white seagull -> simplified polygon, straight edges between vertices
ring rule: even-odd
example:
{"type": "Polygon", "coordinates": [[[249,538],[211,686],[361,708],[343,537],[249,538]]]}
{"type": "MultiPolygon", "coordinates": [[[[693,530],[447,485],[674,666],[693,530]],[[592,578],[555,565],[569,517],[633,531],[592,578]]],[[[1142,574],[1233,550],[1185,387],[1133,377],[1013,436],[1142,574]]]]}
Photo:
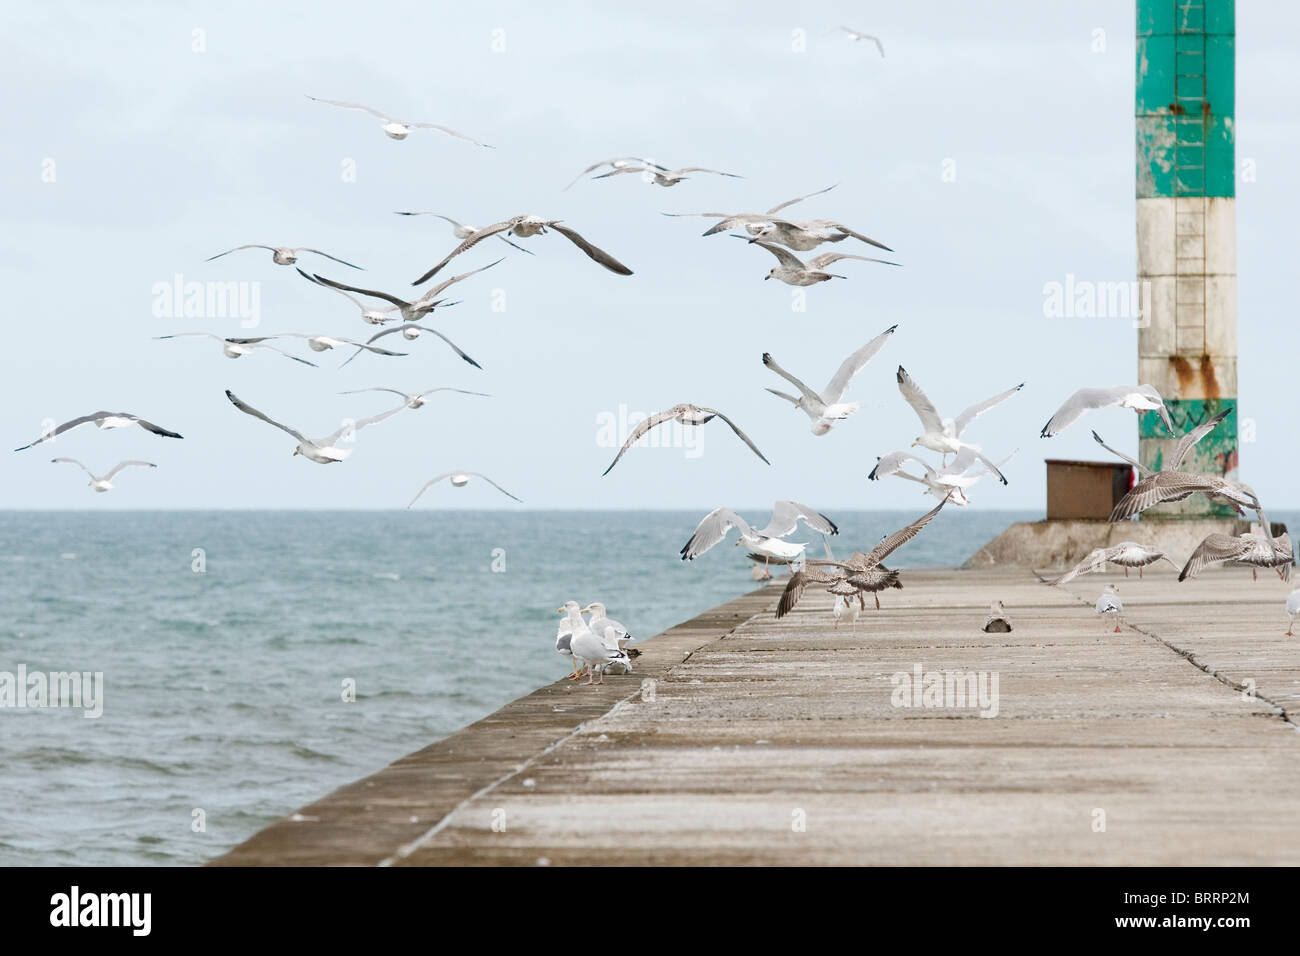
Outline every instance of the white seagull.
{"type": "Polygon", "coordinates": [[[591,684],[595,675],[599,672],[601,680],[595,683],[603,683],[604,671],[615,661],[626,663],[626,669],[630,671],[630,659],[625,651],[609,644],[601,637],[591,630],[587,623],[583,620],[581,610],[576,601],[567,601],[557,612],[565,615],[572,635],[570,643],[571,651],[574,657],[584,662],[589,671],[588,680],[584,683],[591,684]]]}
{"type": "MultiPolygon", "coordinates": [[[[466,239],[479,229],[479,227],[463,223],[445,215],[427,211],[399,211],[394,214],[405,216],[433,216],[444,220],[452,225],[454,236],[459,239],[466,239]]],[[[532,251],[512,242],[504,236],[498,236],[501,240],[511,247],[530,255],[536,255],[532,251]]]]}
{"type": "Polygon", "coordinates": [[[954,419],[942,418],[933,403],[901,365],[897,369],[897,382],[901,394],[918,416],[925,430],[913,443],[944,455],[954,454],[966,447],[971,447],[978,451],[980,447],[961,441],[961,434],[977,418],[985,412],[1003,402],[1023,388],[1024,383],[970,406],[954,419]]]}
{"type": "Polygon", "coordinates": [[[364,271],[363,267],[361,267],[313,248],[301,247],[296,248],[288,247],[276,247],[258,244],[247,244],[232,248],[207,259],[206,261],[212,261],[236,251],[247,249],[263,249],[273,251],[272,261],[280,265],[292,265],[297,261],[298,253],[307,252],[319,255],[355,269],[364,271]]]}
{"type": "Polygon", "coordinates": [[[314,363],[293,355],[275,346],[266,344],[266,340],[281,337],[277,335],[243,338],[226,338],[212,333],[202,332],[185,332],[154,337],[161,340],[183,337],[206,337],[221,342],[223,354],[228,358],[235,359],[258,349],[263,349],[275,352],[293,360],[313,367],[317,367],[314,363]]]}
{"type": "Polygon", "coordinates": [[[161,437],[181,439],[182,435],[168,430],[130,413],[99,411],[66,422],[47,432],[34,441],[14,450],[21,451],[48,441],[65,432],[86,423],[93,422],[99,429],[110,429],[137,425],[161,437]]]}
{"type": "Polygon", "coordinates": [[[1114,633],[1121,632],[1120,622],[1123,609],[1123,605],[1118,595],[1118,587],[1114,584],[1107,584],[1097,601],[1095,607],[1096,613],[1102,616],[1104,620],[1110,619],[1115,622],[1114,633]]]}
{"type": "Polygon", "coordinates": [[[392,307],[382,311],[389,313],[398,311],[403,321],[410,322],[418,321],[439,306],[446,307],[456,303],[448,303],[436,297],[451,285],[494,266],[504,260],[499,259],[486,265],[443,281],[430,289],[417,299],[410,301],[380,291],[364,289],[348,285],[317,275],[313,275],[313,280],[336,290],[354,292],[390,302],[392,307]]]}
{"type": "Polygon", "coordinates": [[[798,398],[772,388],[765,388],[771,393],[790,402],[797,408],[805,412],[811,420],[811,429],[814,435],[825,435],[833,426],[834,422],[846,419],[860,409],[861,402],[841,403],[843,396],[852,379],[883,346],[896,329],[897,325],[889,328],[853,353],[843,362],[821,393],[815,392],[804,383],[778,365],[769,353],[763,353],[762,360],[764,365],[794,385],[801,392],[798,398]]]}
{"type": "Polygon", "coordinates": [[[425,483],[407,506],[409,510],[429,487],[445,479],[450,479],[451,484],[456,487],[464,487],[469,481],[471,477],[480,478],[511,499],[522,503],[521,499],[510,493],[483,474],[475,472],[465,472],[456,471],[441,474],[432,478],[425,483]]]}
{"type": "MultiPolygon", "coordinates": [[[[800,221],[753,217],[746,227],[755,237],[751,243],[761,239],[777,243],[797,251],[809,251],[826,242],[836,243],[849,238],[854,238],[886,251],[893,251],[891,247],[853,230],[839,222],[825,219],[800,221]]],[[[720,232],[723,224],[719,223],[703,234],[707,236],[720,232]]],[[[730,222],[741,223],[752,217],[734,217],[730,222]]]]}
{"type": "Polygon", "coordinates": [[[1179,566],[1162,551],[1131,541],[1125,541],[1113,547],[1094,550],[1073,568],[1055,580],[1049,583],[1053,586],[1060,586],[1082,574],[1105,572],[1107,563],[1113,563],[1124,568],[1126,578],[1130,568],[1138,568],[1140,579],[1144,568],[1161,560],[1166,561],[1177,570],[1179,566]]]}
{"type": "Polygon", "coordinates": [[[308,438],[298,431],[275,421],[238,398],[229,389],[224,393],[235,407],[246,414],[259,419],[289,434],[299,441],[292,455],[301,455],[309,461],[324,464],[342,462],[352,453],[352,449],[338,447],[339,440],[350,440],[355,433],[363,428],[384,420],[407,408],[404,404],[378,415],[349,422],[330,435],[314,439],[308,438]]]}
{"type": "Polygon", "coordinates": [[[1294,628],[1297,617],[1300,617],[1300,589],[1295,589],[1288,597],[1286,603],[1285,608],[1290,620],[1289,628],[1286,636],[1290,637],[1294,636],[1294,628]]]}
{"type": "Polygon", "coordinates": [[[781,210],[811,197],[825,193],[835,188],[838,183],[817,191],[782,202],[770,208],[763,214],[737,213],[716,213],[712,212],[694,213],[662,213],[670,217],[693,217],[716,218],[724,221],[728,224],[719,228],[721,224],[717,224],[704,233],[706,236],[743,225],[750,235],[758,235],[763,225],[774,221],[772,217],[781,210]]]}
{"type": "Polygon", "coordinates": [[[89,486],[97,492],[106,492],[113,488],[112,480],[119,472],[128,467],[135,466],[151,468],[155,468],[156,464],[138,460],[130,460],[122,461],[104,475],[96,476],[81,462],[72,458],[61,457],[52,459],[52,463],[66,463],[73,464],[81,468],[90,478],[89,486]]]}
{"type": "Polygon", "coordinates": [[[404,356],[410,353],[392,351],[346,338],[316,334],[294,333],[281,333],[282,336],[306,339],[308,347],[317,352],[322,352],[341,346],[350,346],[384,356],[404,356]]]}
{"type": "Polygon", "coordinates": [[[574,230],[559,224],[560,220],[550,220],[531,214],[517,216],[478,230],[465,239],[439,263],[427,271],[411,284],[418,285],[426,281],[442,269],[452,258],[469,249],[485,238],[504,233],[523,238],[544,234],[551,229],[567,238],[590,258],[608,270],[624,276],[633,275],[631,270],[606,252],[590,243],[574,230]]]}
{"type": "Polygon", "coordinates": [[[415,393],[406,393],[397,389],[386,387],[371,387],[340,392],[340,394],[355,394],[374,391],[391,393],[402,397],[408,407],[413,409],[422,407],[426,404],[428,396],[441,391],[449,391],[469,395],[484,397],[492,397],[486,393],[482,393],[446,386],[442,386],[415,393]]]}
{"type": "Polygon", "coordinates": [[[638,164],[660,170],[666,170],[666,167],[641,157],[616,157],[592,164],[577,175],[563,190],[567,190],[584,176],[604,166],[609,166],[614,170],[618,170],[633,164],[638,164]]]}
{"type": "Polygon", "coordinates": [[[856,42],[864,40],[869,40],[874,42],[883,60],[885,56],[882,43],[878,37],[856,31],[846,26],[841,26],[840,30],[846,34],[851,41],[856,42]]]}
{"type": "Polygon", "coordinates": [[[825,253],[812,257],[805,263],[781,246],[759,239],[747,240],[769,251],[778,259],[779,265],[771,269],[765,279],[775,278],[792,286],[809,286],[835,278],[847,278],[842,276],[825,272],[825,268],[838,261],[850,259],[896,266],[901,264],[879,259],[841,253],[825,253]]]}
{"type": "Polygon", "coordinates": [[[383,310],[372,309],[348,292],[322,281],[303,271],[300,267],[296,267],[296,271],[309,282],[343,296],[357,306],[361,313],[361,318],[364,323],[371,325],[384,325],[396,318],[390,313],[396,310],[396,306],[383,310]]]}
{"type": "Polygon", "coordinates": [[[771,464],[753,442],[731,419],[721,412],[715,409],[683,403],[661,412],[656,413],[641,421],[632,432],[614,459],[601,476],[607,475],[631,446],[653,428],[665,422],[674,420],[686,425],[704,425],[716,417],[723,420],[733,431],[766,464],[771,464]]]}
{"type": "Polygon", "coordinates": [[[965,491],[986,474],[994,474],[1004,485],[1008,483],[1000,469],[1010,461],[1014,454],[1000,463],[992,462],[971,446],[964,446],[956,455],[950,464],[939,469],[935,469],[923,460],[908,452],[899,451],[891,452],[878,458],[877,464],[868,476],[870,481],[893,475],[925,485],[927,492],[942,500],[950,500],[955,505],[964,507],[970,503],[965,491]],[[914,461],[921,465],[925,473],[923,478],[901,469],[907,461],[914,461]],[[966,474],[977,460],[983,465],[979,471],[966,474]]]}
{"type": "Polygon", "coordinates": [[[702,173],[715,174],[732,178],[745,178],[740,175],[702,167],[687,167],[671,170],[660,167],[626,165],[592,178],[599,179],[624,174],[643,173],[647,179],[662,187],[670,187],[688,178],[690,173],[702,173]]]}
{"type": "Polygon", "coordinates": [[[329,100],[306,95],[311,100],[340,108],[365,112],[383,121],[383,131],[389,138],[400,141],[406,139],[411,129],[433,129],[484,147],[493,148],[488,145],[448,127],[436,124],[409,121],[395,118],[372,108],[359,103],[329,100]]]}
{"type": "MultiPolygon", "coordinates": [[[[371,348],[373,343],[378,339],[394,333],[400,333],[406,340],[411,341],[417,339],[422,333],[426,332],[439,338],[443,341],[465,362],[477,368],[483,368],[480,364],[469,356],[440,331],[415,323],[405,323],[374,334],[351,356],[340,365],[340,369],[347,365],[367,348],[371,348]]],[[[404,353],[389,353],[393,354],[406,354],[404,353]]]]}
{"type": "Polygon", "coordinates": [[[1145,410],[1157,410],[1170,435],[1175,434],[1173,423],[1158,391],[1151,385],[1122,386],[1107,387],[1085,387],[1074,392],[1058,409],[1041,430],[1041,437],[1049,438],[1063,431],[1086,412],[1090,410],[1117,406],[1132,409],[1139,414],[1145,410]]]}
{"type": "Polygon", "coordinates": [[[809,507],[790,500],[777,500],[769,523],[761,529],[755,529],[732,509],[723,507],[715,509],[703,518],[690,538],[680,551],[681,560],[693,560],[723,540],[731,528],[736,528],[741,535],[736,544],[747,543],[755,553],[792,562],[800,562],[804,557],[807,543],[793,543],[782,540],[795,531],[801,520],[808,527],[825,535],[835,535],[839,530],[832,520],[809,507]]]}

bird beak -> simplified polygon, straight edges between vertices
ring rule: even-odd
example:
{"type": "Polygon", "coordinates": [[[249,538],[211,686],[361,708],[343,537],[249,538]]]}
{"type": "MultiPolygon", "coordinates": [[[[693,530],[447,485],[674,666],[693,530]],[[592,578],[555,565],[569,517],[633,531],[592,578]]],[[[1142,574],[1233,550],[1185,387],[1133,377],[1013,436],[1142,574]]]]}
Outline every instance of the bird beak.
{"type": "Polygon", "coordinates": [[[563,607],[561,607],[557,609],[557,613],[564,614],[566,609],[563,607]]]}
{"type": "Polygon", "coordinates": [[[591,604],[587,606],[580,609],[581,613],[590,613],[592,610],[591,604]]]}
{"type": "Polygon", "coordinates": [[[771,277],[772,276],[768,275],[764,277],[764,281],[765,281],[771,278],[771,277]]]}

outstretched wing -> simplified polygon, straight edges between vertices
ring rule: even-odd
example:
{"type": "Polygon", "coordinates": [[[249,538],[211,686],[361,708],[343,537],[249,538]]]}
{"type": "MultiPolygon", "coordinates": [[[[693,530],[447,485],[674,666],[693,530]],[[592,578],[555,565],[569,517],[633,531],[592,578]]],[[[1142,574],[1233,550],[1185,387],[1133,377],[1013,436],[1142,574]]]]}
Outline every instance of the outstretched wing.
{"type": "Polygon", "coordinates": [[[703,411],[710,412],[718,417],[728,424],[735,434],[745,442],[757,456],[767,464],[771,464],[748,436],[727,416],[716,409],[701,407],[703,411]]]}
{"type": "Polygon", "coordinates": [[[300,442],[310,442],[303,434],[289,427],[270,418],[263,413],[239,399],[229,389],[224,392],[234,406],[244,413],[261,420],[295,437],[300,442]]]}
{"type": "Polygon", "coordinates": [[[239,251],[244,249],[255,248],[264,249],[275,252],[275,247],[257,244],[247,244],[232,248],[207,259],[206,261],[211,261],[229,254],[235,251],[239,251]]]}
{"type": "Polygon", "coordinates": [[[675,418],[684,409],[681,404],[654,414],[641,421],[633,430],[611,464],[602,474],[602,477],[607,475],[631,446],[651,429],[664,422],[675,418]]]}
{"type": "Polygon", "coordinates": [[[511,219],[482,228],[467,237],[440,262],[414,281],[411,285],[419,285],[426,281],[448,264],[453,258],[469,249],[486,238],[508,230],[518,222],[518,216],[511,219]]]}
{"type": "Polygon", "coordinates": [[[904,463],[910,460],[921,464],[925,471],[927,478],[933,478],[935,474],[934,470],[928,463],[916,456],[904,451],[894,451],[878,458],[877,464],[868,476],[869,480],[877,480],[881,478],[896,474],[902,477],[920,480],[909,474],[899,470],[904,463]]]}
{"type": "Polygon", "coordinates": [[[805,265],[793,253],[781,246],[761,239],[750,239],[744,236],[736,237],[766,249],[778,258],[781,265],[798,270],[805,270],[805,265]]]}
{"type": "Polygon", "coordinates": [[[915,521],[884,539],[868,553],[865,563],[868,568],[878,565],[896,549],[916,536],[941,510],[949,499],[945,498],[939,505],[915,521]]]}
{"type": "Polygon", "coordinates": [[[796,530],[799,521],[803,520],[808,527],[825,535],[838,535],[838,528],[831,519],[807,506],[791,500],[779,500],[775,502],[771,521],[757,533],[765,537],[782,538],[796,530]]]}
{"type": "Polygon", "coordinates": [[[1138,470],[1144,478],[1153,475],[1153,471],[1127,455],[1118,451],[1105,443],[1094,429],[1091,435],[1097,443],[1114,455],[1122,459],[1138,470]]]}
{"type": "Polygon", "coordinates": [[[516,501],[522,503],[521,499],[507,491],[485,475],[475,472],[467,472],[468,475],[481,478],[502,493],[516,501]]]}
{"type": "Polygon", "coordinates": [[[156,464],[139,460],[125,460],[118,464],[104,476],[105,480],[110,480],[121,471],[128,467],[139,467],[156,468],[156,464]]]}
{"type": "Polygon", "coordinates": [[[1106,549],[1095,549],[1074,567],[1050,583],[1051,586],[1060,586],[1072,580],[1081,574],[1104,571],[1108,560],[1110,552],[1106,549]]]}
{"type": "Polygon", "coordinates": [[[387,293],[355,287],[329,279],[314,273],[312,277],[314,281],[334,289],[355,292],[387,301],[398,307],[408,306],[410,303],[387,293]]]}
{"type": "Polygon", "coordinates": [[[822,394],[822,398],[829,404],[838,403],[843,396],[851,380],[880,350],[897,328],[897,324],[889,328],[853,353],[844,361],[829,382],[822,394]]]}
{"type": "Polygon", "coordinates": [[[344,109],[357,110],[365,112],[387,122],[392,120],[393,118],[372,108],[356,102],[340,101],[319,98],[307,95],[308,99],[344,109]]]}
{"type": "Polygon", "coordinates": [[[975,419],[990,409],[1005,401],[1024,387],[1024,383],[1021,384],[973,405],[963,411],[954,421],[955,434],[959,437],[967,426],[975,419]]]}
{"type": "MultiPolygon", "coordinates": [[[[791,383],[798,389],[805,400],[816,405],[829,404],[805,383],[786,370],[775,361],[770,354],[765,352],[762,356],[762,361],[765,366],[791,383]]],[[[798,400],[793,400],[797,404],[798,400]]]]}
{"type": "Polygon", "coordinates": [[[331,255],[320,250],[304,247],[295,251],[310,252],[316,254],[353,268],[364,271],[364,268],[331,255]]]}
{"type": "Polygon", "coordinates": [[[802,201],[813,196],[827,192],[835,188],[839,184],[834,184],[821,190],[788,200],[777,205],[767,210],[768,215],[774,214],[787,207],[802,201]]]}
{"type": "Polygon", "coordinates": [[[51,460],[52,463],[68,463],[73,464],[81,468],[93,480],[96,476],[82,463],[78,460],[66,457],[59,457],[51,460]]]}
{"type": "Polygon", "coordinates": [[[1172,471],[1177,470],[1192,447],[1196,444],[1211,431],[1226,417],[1235,409],[1228,407],[1210,419],[1186,433],[1179,440],[1165,470],[1172,471]]]}
{"type": "Polygon", "coordinates": [[[428,488],[440,481],[450,477],[453,473],[450,472],[441,474],[430,479],[422,486],[407,506],[408,509],[412,507],[428,488]]]}
{"type": "Polygon", "coordinates": [[[587,255],[591,259],[614,273],[626,276],[633,275],[632,271],[612,256],[590,243],[575,231],[562,225],[552,223],[550,228],[567,238],[587,255]]]}
{"type": "Polygon", "coordinates": [[[897,380],[900,392],[904,398],[918,415],[926,433],[943,433],[943,423],[937,410],[920,387],[900,364],[897,373],[897,380]]]}
{"type": "Polygon", "coordinates": [[[740,516],[730,508],[721,507],[711,512],[702,519],[689,540],[680,551],[682,560],[691,560],[707,551],[724,539],[728,531],[735,526],[745,538],[753,538],[756,531],[740,516]]]}
{"type": "Polygon", "coordinates": [[[814,270],[821,270],[838,261],[851,259],[861,261],[871,262],[901,267],[902,264],[886,260],[852,254],[833,252],[816,255],[808,261],[808,268],[814,270]]]}
{"type": "Polygon", "coordinates": [[[1180,582],[1197,575],[1208,566],[1236,559],[1249,548],[1249,543],[1235,537],[1219,533],[1212,533],[1205,538],[1189,558],[1178,578],[1180,582]]]}

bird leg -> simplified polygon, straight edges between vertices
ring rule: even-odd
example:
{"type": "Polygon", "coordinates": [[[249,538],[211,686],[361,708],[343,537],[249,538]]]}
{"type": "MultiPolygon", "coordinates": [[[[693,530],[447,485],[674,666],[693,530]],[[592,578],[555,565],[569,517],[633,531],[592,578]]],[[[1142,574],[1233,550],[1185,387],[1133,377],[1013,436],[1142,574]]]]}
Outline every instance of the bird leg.
{"type": "Polygon", "coordinates": [[[873,592],[873,596],[875,600],[875,605],[877,610],[882,609],[879,600],[878,593],[873,592]]]}
{"type": "Polygon", "coordinates": [[[1144,568],[1143,567],[1139,567],[1139,577],[1142,581],[1144,568]]]}
{"type": "Polygon", "coordinates": [[[1129,577],[1129,569],[1126,565],[1124,569],[1125,577],[1129,577]]]}
{"type": "Polygon", "coordinates": [[[865,610],[865,600],[862,591],[859,591],[857,595],[859,602],[860,606],[860,610],[865,610]]]}
{"type": "Polygon", "coordinates": [[[569,679],[572,680],[577,680],[580,676],[581,678],[584,667],[579,665],[579,661],[575,658],[573,662],[573,672],[569,679]]]}
{"type": "Polygon", "coordinates": [[[1252,568],[1252,579],[1253,581],[1257,581],[1257,570],[1256,568],[1252,568]]]}

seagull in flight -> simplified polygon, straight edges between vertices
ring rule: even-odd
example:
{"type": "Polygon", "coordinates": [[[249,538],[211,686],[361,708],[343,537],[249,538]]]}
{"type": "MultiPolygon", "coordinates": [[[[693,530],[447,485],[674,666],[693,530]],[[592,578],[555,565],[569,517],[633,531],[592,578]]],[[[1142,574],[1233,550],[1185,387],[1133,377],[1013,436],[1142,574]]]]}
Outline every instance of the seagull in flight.
{"type": "Polygon", "coordinates": [[[803,560],[807,543],[791,543],[783,540],[796,530],[800,520],[809,528],[824,535],[838,535],[838,528],[832,520],[808,506],[789,500],[777,500],[769,523],[761,529],[755,529],[732,509],[721,507],[711,512],[701,520],[691,537],[679,552],[682,560],[693,560],[724,540],[730,529],[735,528],[741,533],[736,545],[747,543],[754,552],[769,558],[779,558],[791,563],[803,560]]]}
{"type": "Polygon", "coordinates": [[[704,173],[715,174],[732,178],[745,178],[741,175],[702,167],[688,167],[672,170],[667,170],[660,167],[654,167],[626,165],[595,177],[594,179],[606,178],[622,174],[640,173],[645,175],[656,184],[663,187],[670,187],[688,178],[690,173],[704,173]]]}
{"type": "Polygon", "coordinates": [[[209,332],[185,332],[154,337],[159,340],[171,339],[181,337],[205,337],[221,342],[223,354],[229,358],[235,359],[258,349],[263,349],[275,352],[293,360],[314,367],[318,367],[313,363],[293,355],[275,346],[266,344],[268,339],[280,337],[276,335],[245,338],[226,338],[209,332]]]}
{"type": "Polygon", "coordinates": [[[897,266],[901,264],[885,260],[835,252],[820,254],[811,258],[805,263],[781,246],[761,239],[752,239],[747,241],[756,244],[772,253],[779,260],[779,265],[771,269],[765,279],[776,278],[791,286],[809,286],[834,278],[847,278],[839,275],[824,272],[826,267],[838,261],[851,259],[897,266]]]}
{"type": "Polygon", "coordinates": [[[850,40],[856,42],[864,40],[869,40],[874,42],[883,60],[885,56],[882,43],[878,37],[856,31],[846,26],[841,26],[840,30],[847,34],[850,40]]]}
{"type": "Polygon", "coordinates": [[[493,148],[453,129],[442,125],[398,119],[359,103],[324,99],[307,95],[311,100],[344,109],[361,111],[378,118],[384,123],[383,131],[389,138],[400,141],[406,139],[412,129],[432,129],[486,148],[493,148]]]}
{"type": "Polygon", "coordinates": [[[441,474],[432,478],[425,483],[407,506],[409,510],[429,487],[445,479],[450,479],[451,484],[455,487],[464,487],[469,481],[471,477],[480,478],[508,497],[518,502],[523,503],[521,499],[510,493],[483,474],[475,472],[463,472],[456,471],[441,474]]]}
{"type": "Polygon", "coordinates": [[[611,272],[625,276],[633,274],[631,270],[607,253],[590,243],[574,230],[559,224],[560,220],[548,220],[532,214],[517,216],[478,230],[465,239],[445,258],[411,284],[419,285],[431,278],[450,262],[452,258],[471,248],[483,239],[503,233],[523,238],[546,233],[550,229],[566,237],[590,258],[611,272]]]}
{"type": "Polygon", "coordinates": [[[383,413],[351,422],[327,436],[311,439],[294,429],[276,421],[241,400],[227,389],[225,394],[235,407],[246,414],[259,419],[289,434],[299,441],[292,455],[301,455],[309,461],[325,464],[344,461],[351,453],[352,449],[337,447],[340,440],[350,440],[355,433],[365,427],[382,421],[407,408],[405,403],[383,413]]]}
{"type": "Polygon", "coordinates": [[[607,475],[631,446],[654,427],[669,421],[676,421],[684,425],[703,425],[717,417],[724,421],[743,442],[766,464],[771,464],[753,442],[731,419],[721,412],[715,409],[684,403],[654,414],[641,421],[632,432],[614,459],[602,475],[607,475]]]}
{"type": "Polygon", "coordinates": [[[364,289],[344,284],[316,274],[312,276],[312,280],[336,290],[353,292],[390,302],[393,307],[382,311],[388,313],[397,311],[405,322],[417,322],[438,307],[446,307],[453,304],[437,298],[439,294],[455,283],[499,264],[504,259],[499,259],[486,265],[443,281],[431,288],[418,299],[410,301],[380,291],[364,289]]]}
{"type": "Polygon", "coordinates": [[[63,423],[32,442],[14,450],[21,451],[53,439],[63,433],[84,424],[93,422],[99,429],[110,429],[137,425],[161,437],[181,439],[182,435],[168,430],[130,413],[99,411],[63,423]]]}
{"type": "Polygon", "coordinates": [[[811,420],[811,429],[814,435],[825,435],[836,421],[844,420],[860,409],[861,403],[840,403],[852,379],[884,345],[896,329],[896,325],[886,330],[853,353],[844,361],[822,392],[818,393],[778,365],[769,353],[763,353],[762,360],[764,365],[794,385],[801,392],[798,398],[772,388],[765,389],[790,403],[806,413],[811,420]]]}
{"type": "Polygon", "coordinates": [[[1008,483],[1001,471],[1016,453],[997,463],[992,462],[971,446],[965,445],[955,456],[951,464],[936,470],[923,460],[907,452],[899,451],[891,452],[879,458],[876,465],[868,476],[868,480],[875,480],[892,475],[926,485],[927,492],[943,500],[951,500],[954,505],[964,507],[971,501],[963,491],[975,484],[984,474],[993,474],[1004,486],[1008,483]],[[925,472],[924,477],[919,477],[901,469],[909,461],[914,461],[921,465],[925,472]],[[966,474],[979,461],[982,466],[980,470],[966,474]]]}
{"type": "Polygon", "coordinates": [[[292,265],[297,261],[298,253],[309,252],[326,258],[352,268],[364,271],[364,268],[315,249],[303,247],[296,248],[286,247],[275,247],[257,244],[248,244],[232,248],[207,259],[206,261],[212,261],[236,251],[255,248],[269,250],[273,252],[272,261],[280,265],[292,265]]]}
{"type": "Polygon", "coordinates": [[[451,387],[444,386],[429,389],[422,392],[412,393],[406,393],[397,389],[386,387],[372,387],[340,392],[340,394],[357,394],[365,392],[385,392],[394,394],[402,397],[408,407],[413,409],[423,407],[427,402],[428,396],[441,391],[449,391],[469,395],[484,397],[492,397],[487,393],[482,393],[451,387]]]}
{"type": "Polygon", "coordinates": [[[1158,391],[1151,385],[1088,387],[1079,389],[1068,398],[1047,422],[1041,432],[1041,437],[1050,438],[1060,433],[1089,410],[1118,406],[1135,410],[1139,414],[1145,410],[1154,410],[1158,412],[1168,432],[1173,435],[1175,430],[1168,411],[1158,391]]]}
{"type": "MultiPolygon", "coordinates": [[[[475,367],[481,369],[481,365],[469,356],[449,339],[446,335],[435,329],[414,323],[405,323],[376,333],[363,345],[359,343],[350,343],[360,345],[357,351],[340,365],[340,369],[352,361],[366,349],[376,351],[373,347],[373,343],[380,338],[395,333],[400,333],[406,340],[411,341],[417,339],[422,332],[427,332],[443,340],[462,360],[475,367]]],[[[406,354],[406,353],[389,353],[385,354],[406,354]]]]}
{"type": "MultiPolygon", "coordinates": [[[[399,211],[394,214],[405,216],[433,216],[444,220],[452,225],[454,237],[464,240],[478,231],[479,227],[466,224],[442,214],[424,211],[399,211]]],[[[501,240],[511,247],[530,255],[536,255],[532,251],[512,242],[504,236],[498,236],[501,240]]]]}
{"type": "Polygon", "coordinates": [[[962,433],[974,420],[989,410],[1005,401],[1024,387],[1023,383],[975,404],[966,409],[954,419],[943,418],[921,388],[900,364],[897,371],[897,382],[901,394],[918,416],[925,431],[913,442],[913,447],[920,446],[943,454],[945,463],[948,454],[955,454],[965,447],[972,447],[978,452],[978,446],[970,446],[960,438],[962,433]]]}
{"type": "Polygon", "coordinates": [[[113,486],[112,479],[125,468],[134,466],[152,468],[156,468],[155,464],[137,460],[130,460],[122,461],[107,473],[101,476],[96,476],[81,462],[72,458],[61,457],[52,459],[52,463],[66,463],[73,464],[81,468],[90,478],[89,487],[101,493],[111,490],[113,486]]]}
{"type": "Polygon", "coordinates": [[[616,171],[632,164],[639,164],[663,171],[668,168],[655,163],[646,158],[625,156],[612,158],[592,164],[577,175],[563,190],[567,190],[585,176],[604,166],[609,166],[616,171]]]}

